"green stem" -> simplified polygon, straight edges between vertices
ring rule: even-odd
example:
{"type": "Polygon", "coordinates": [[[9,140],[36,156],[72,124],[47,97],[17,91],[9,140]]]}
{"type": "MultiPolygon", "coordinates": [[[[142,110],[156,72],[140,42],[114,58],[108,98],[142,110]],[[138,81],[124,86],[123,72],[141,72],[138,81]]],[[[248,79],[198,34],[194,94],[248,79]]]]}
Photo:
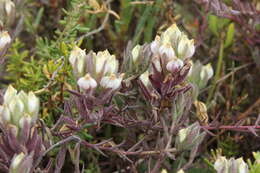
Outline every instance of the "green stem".
{"type": "Polygon", "coordinates": [[[220,46],[219,54],[218,56],[218,60],[217,67],[214,79],[213,84],[209,92],[209,95],[207,101],[207,105],[208,105],[212,98],[217,84],[217,82],[219,79],[222,65],[223,59],[224,49],[224,45],[223,41],[221,41],[220,46]]]}

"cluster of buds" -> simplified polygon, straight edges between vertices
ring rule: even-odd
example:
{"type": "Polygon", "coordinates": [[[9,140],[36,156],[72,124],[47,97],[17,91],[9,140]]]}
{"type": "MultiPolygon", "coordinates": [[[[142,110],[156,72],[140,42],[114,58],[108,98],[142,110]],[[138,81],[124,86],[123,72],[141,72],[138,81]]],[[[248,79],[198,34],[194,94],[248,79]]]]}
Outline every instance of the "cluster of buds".
{"type": "Polygon", "coordinates": [[[35,96],[33,92],[29,92],[28,94],[23,91],[17,92],[17,90],[10,85],[3,96],[3,103],[0,107],[0,128],[2,132],[0,135],[0,169],[4,172],[10,172],[14,173],[23,172],[23,170],[28,170],[24,172],[27,173],[35,160],[44,152],[48,144],[49,143],[43,144],[42,136],[38,134],[36,123],[38,117],[40,105],[39,99],[35,96]]]}
{"type": "Polygon", "coordinates": [[[27,124],[31,126],[35,123],[38,117],[39,107],[39,99],[35,96],[33,92],[29,92],[28,94],[21,90],[18,94],[16,89],[15,89],[10,85],[5,93],[4,97],[4,101],[3,105],[0,106],[0,123],[4,126],[12,126],[15,130],[17,132],[16,135],[17,137],[19,130],[23,128],[25,124],[27,124]]]}
{"type": "Polygon", "coordinates": [[[11,42],[11,38],[7,31],[0,31],[0,52],[2,52],[11,42]]]}
{"type": "Polygon", "coordinates": [[[105,89],[109,89],[113,91],[118,89],[121,85],[121,83],[123,79],[124,74],[118,74],[118,69],[119,63],[115,56],[116,55],[111,55],[107,50],[98,52],[99,53],[91,52],[87,55],[86,56],[85,50],[80,49],[79,47],[75,46],[70,55],[69,60],[73,68],[73,70],[75,75],[78,79],[78,85],[81,89],[85,91],[92,90],[100,86],[105,89]]]}
{"type": "Polygon", "coordinates": [[[14,21],[15,17],[15,4],[10,0],[0,0],[0,28],[4,26],[8,26],[7,27],[12,25],[14,21]]]}
{"type": "Polygon", "coordinates": [[[184,61],[192,57],[195,51],[194,40],[189,40],[186,34],[180,31],[176,24],[173,24],[172,26],[168,28],[165,32],[163,32],[161,36],[156,36],[155,40],[152,42],[150,47],[154,57],[152,61],[155,65],[157,70],[160,71],[162,70],[161,67],[162,66],[168,70],[170,72],[175,73],[179,70],[185,65],[184,61]]]}
{"type": "Polygon", "coordinates": [[[235,159],[233,158],[227,159],[227,158],[222,156],[218,156],[218,157],[214,164],[214,167],[217,172],[218,173],[247,173],[249,172],[248,165],[246,164],[242,158],[235,159]]]}
{"type": "Polygon", "coordinates": [[[202,141],[204,137],[206,134],[206,132],[200,133],[200,131],[201,127],[200,127],[199,123],[195,122],[197,123],[195,123],[191,125],[186,128],[180,129],[176,138],[175,147],[179,150],[192,150],[192,149],[197,147],[202,141]]]}

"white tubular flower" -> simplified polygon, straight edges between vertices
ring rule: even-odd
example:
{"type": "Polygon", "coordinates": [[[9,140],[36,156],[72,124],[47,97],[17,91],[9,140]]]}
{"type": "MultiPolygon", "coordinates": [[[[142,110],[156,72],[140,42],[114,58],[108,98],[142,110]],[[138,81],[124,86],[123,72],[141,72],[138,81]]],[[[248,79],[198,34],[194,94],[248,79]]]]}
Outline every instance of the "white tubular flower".
{"type": "Polygon", "coordinates": [[[200,77],[203,81],[203,79],[208,80],[213,76],[214,72],[212,67],[210,63],[208,63],[208,64],[203,66],[200,73],[200,77]]]}
{"type": "Polygon", "coordinates": [[[19,169],[19,167],[25,157],[25,155],[23,152],[17,155],[14,155],[12,160],[11,162],[10,169],[10,173],[18,173],[19,169]]]}
{"type": "Polygon", "coordinates": [[[97,87],[97,82],[89,75],[91,74],[87,74],[83,77],[79,78],[79,80],[77,82],[78,86],[82,89],[84,90],[93,89],[97,87]]]}
{"type": "Polygon", "coordinates": [[[183,61],[180,59],[174,58],[168,62],[166,66],[166,68],[168,71],[173,73],[176,72],[181,69],[184,65],[183,61]]]}
{"type": "Polygon", "coordinates": [[[180,39],[180,41],[179,41],[177,50],[178,52],[178,56],[183,59],[188,58],[190,58],[195,52],[194,40],[193,39],[191,40],[188,39],[186,35],[183,34],[180,39]]]}
{"type": "Polygon", "coordinates": [[[138,45],[136,45],[133,49],[131,53],[132,53],[132,57],[133,63],[137,63],[136,62],[138,59],[140,52],[139,54],[141,47],[138,43],[138,45]]]}
{"type": "Polygon", "coordinates": [[[112,55],[107,51],[109,50],[104,50],[106,51],[101,51],[96,54],[94,52],[93,56],[95,65],[96,73],[96,74],[100,74],[102,71],[104,75],[107,74],[117,73],[119,64],[115,56],[116,55],[112,55]]]}
{"type": "Polygon", "coordinates": [[[168,44],[162,44],[164,45],[160,46],[159,50],[159,54],[162,56],[165,54],[167,57],[167,59],[170,59],[175,57],[175,53],[173,48],[172,47],[170,43],[166,43],[168,44]]]}
{"type": "Polygon", "coordinates": [[[124,74],[122,74],[117,78],[115,74],[111,74],[110,76],[106,76],[101,79],[100,85],[105,88],[109,88],[113,90],[114,90],[118,89],[121,85],[121,84],[124,74]]]}
{"type": "Polygon", "coordinates": [[[86,56],[85,50],[80,49],[79,47],[75,46],[71,52],[70,56],[69,57],[69,62],[70,62],[72,66],[74,71],[79,75],[82,75],[83,74],[85,69],[84,70],[85,66],[86,56]]]}
{"type": "Polygon", "coordinates": [[[0,51],[6,47],[7,45],[11,43],[11,38],[7,31],[0,31],[0,51]]]}
{"type": "Polygon", "coordinates": [[[160,43],[160,36],[157,35],[155,38],[155,39],[150,45],[151,50],[153,54],[158,54],[159,53],[160,43]]]}

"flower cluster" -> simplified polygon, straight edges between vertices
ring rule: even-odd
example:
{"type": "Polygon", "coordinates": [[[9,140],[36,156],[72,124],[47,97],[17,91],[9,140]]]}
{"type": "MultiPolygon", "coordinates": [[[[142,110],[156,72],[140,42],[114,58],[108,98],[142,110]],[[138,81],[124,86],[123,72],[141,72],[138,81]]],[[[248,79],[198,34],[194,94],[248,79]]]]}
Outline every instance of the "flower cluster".
{"type": "Polygon", "coordinates": [[[151,50],[153,53],[154,58],[153,62],[156,66],[158,71],[162,71],[159,65],[161,63],[165,66],[168,71],[174,73],[184,66],[184,62],[182,62],[188,58],[192,57],[195,51],[194,40],[189,40],[186,34],[180,31],[176,24],[173,24],[172,26],[168,28],[165,32],[163,32],[161,36],[156,36],[155,40],[151,43],[151,50]]]}
{"type": "Polygon", "coordinates": [[[15,131],[17,132],[16,137],[18,134],[18,130],[23,128],[25,124],[26,123],[30,125],[31,126],[35,123],[38,117],[39,107],[39,99],[35,96],[33,92],[29,92],[28,94],[21,90],[18,94],[16,89],[15,89],[11,86],[9,86],[4,96],[4,101],[3,105],[0,106],[0,121],[2,125],[7,126],[11,126],[16,129],[15,131]]]}
{"type": "MultiPolygon", "coordinates": [[[[176,24],[174,24],[161,34],[161,36],[156,36],[155,40],[149,45],[150,55],[150,65],[147,70],[147,71],[140,75],[141,87],[145,96],[149,100],[155,100],[158,98],[169,100],[173,99],[179,93],[187,91],[190,87],[185,81],[188,73],[190,69],[191,65],[189,58],[193,56],[195,49],[194,40],[189,40],[186,34],[180,31],[176,24]]],[[[147,52],[147,50],[144,50],[145,46],[140,47],[138,44],[132,51],[133,62],[142,63],[138,59],[141,52],[147,52]]]]}
{"type": "Polygon", "coordinates": [[[99,86],[103,87],[102,88],[114,90],[118,89],[121,85],[121,84],[124,74],[118,74],[118,68],[119,64],[117,59],[116,59],[115,55],[111,55],[107,50],[96,53],[95,52],[91,52],[87,55],[86,56],[85,50],[80,49],[79,47],[75,46],[70,55],[69,60],[73,68],[73,69],[75,76],[79,78],[77,83],[80,88],[85,91],[90,90],[92,90],[99,86]]]}
{"type": "MultiPolygon", "coordinates": [[[[192,103],[191,90],[191,86],[187,80],[192,64],[190,60],[194,53],[195,49],[194,41],[190,39],[174,24],[159,36],[150,44],[138,45],[125,51],[122,64],[116,59],[115,55],[111,55],[107,50],[96,53],[94,52],[85,53],[85,51],[76,46],[72,50],[69,57],[69,61],[73,69],[74,75],[77,81],[78,90],[69,90],[72,94],[72,103],[68,105],[68,111],[78,113],[77,121],[72,117],[63,118],[60,122],[64,120],[69,128],[68,131],[61,130],[62,135],[71,134],[84,127],[86,123],[92,124],[97,129],[103,128],[102,124],[109,124],[125,129],[134,135],[144,134],[148,138],[134,147],[132,153],[139,153],[145,149],[165,151],[164,158],[169,157],[174,158],[175,152],[195,152],[205,135],[201,130],[199,123],[195,123],[187,127],[188,118],[187,115],[192,103]],[[128,77],[122,82],[124,73],[128,77]],[[120,93],[115,92],[121,87],[120,93]],[[74,110],[72,105],[77,106],[74,110]],[[161,141],[159,144],[154,141],[161,141]]],[[[128,159],[126,151],[121,152],[121,148],[117,148],[117,152],[113,148],[110,151],[122,153],[123,157],[128,159]]],[[[204,70],[201,75],[203,79],[211,76],[204,70]]],[[[205,107],[201,111],[205,116],[205,107]]],[[[152,172],[159,172],[159,167],[152,172]]],[[[133,161],[137,161],[133,156],[133,161]]],[[[105,150],[103,148],[98,150],[105,150]]]]}
{"type": "Polygon", "coordinates": [[[33,92],[29,92],[28,94],[23,91],[17,92],[17,90],[10,85],[3,96],[3,103],[0,107],[0,128],[2,132],[0,135],[0,169],[6,172],[16,173],[20,172],[24,173],[28,173],[37,159],[45,150],[49,146],[49,142],[44,142],[42,136],[38,134],[36,123],[39,115],[40,103],[38,99],[33,92]]]}
{"type": "Polygon", "coordinates": [[[214,165],[214,167],[217,172],[218,173],[248,173],[249,171],[248,166],[244,161],[242,158],[235,159],[233,158],[228,159],[226,158],[227,157],[219,156],[215,162],[214,165]]]}

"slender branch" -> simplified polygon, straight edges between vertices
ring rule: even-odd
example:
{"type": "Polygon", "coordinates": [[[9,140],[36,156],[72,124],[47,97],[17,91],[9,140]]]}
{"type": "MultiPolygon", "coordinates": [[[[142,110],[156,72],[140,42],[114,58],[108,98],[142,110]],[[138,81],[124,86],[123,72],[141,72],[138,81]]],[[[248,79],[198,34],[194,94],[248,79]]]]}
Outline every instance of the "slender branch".
{"type": "Polygon", "coordinates": [[[200,126],[203,128],[209,130],[225,129],[226,130],[246,130],[251,128],[256,129],[260,129],[260,125],[258,126],[253,125],[251,126],[237,126],[227,125],[224,125],[216,127],[206,126],[200,126]]]}
{"type": "Polygon", "coordinates": [[[112,13],[108,12],[111,10],[110,3],[111,0],[109,0],[106,2],[108,9],[106,15],[100,27],[92,31],[88,32],[87,33],[83,35],[78,38],[77,38],[76,42],[80,41],[81,40],[90,36],[98,33],[104,29],[107,22],[108,22],[110,14],[112,13]]]}

